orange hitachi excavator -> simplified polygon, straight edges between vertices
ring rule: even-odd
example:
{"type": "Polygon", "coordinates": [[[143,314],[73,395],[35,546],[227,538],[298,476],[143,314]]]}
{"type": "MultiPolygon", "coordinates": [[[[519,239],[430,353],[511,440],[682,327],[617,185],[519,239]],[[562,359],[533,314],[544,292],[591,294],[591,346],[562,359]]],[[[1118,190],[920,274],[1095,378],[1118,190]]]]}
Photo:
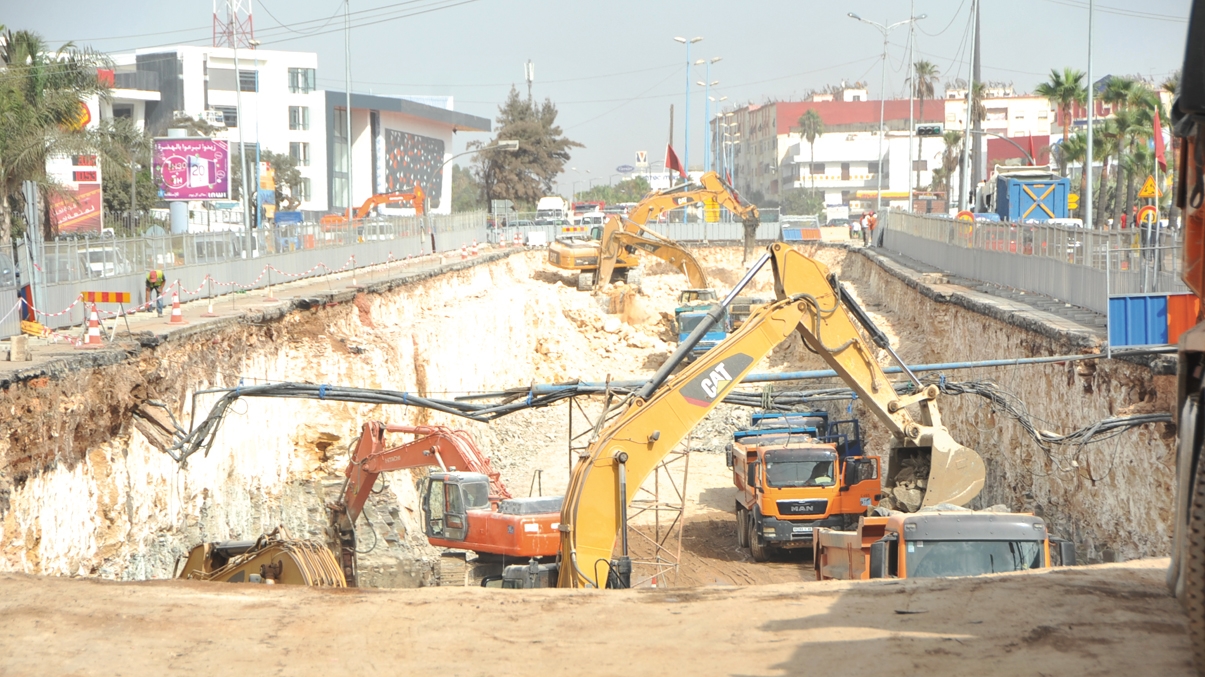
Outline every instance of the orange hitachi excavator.
{"type": "MultiPolygon", "coordinates": [[[[397,192],[372,195],[353,213],[353,220],[360,220],[368,217],[374,208],[384,205],[408,202],[416,211],[416,215],[424,215],[425,192],[417,183],[411,192],[397,192]]],[[[345,214],[329,214],[320,218],[320,223],[326,231],[345,224],[348,220],[345,214]]]]}
{"type": "Polygon", "coordinates": [[[439,467],[423,480],[422,501],[424,531],[432,545],[527,561],[555,556],[560,546],[559,522],[562,497],[513,498],[486,457],[466,432],[441,426],[409,426],[370,421],[365,424],[345,472],[347,478],[339,502],[329,507],[332,536],[338,541],[338,567],[327,549],[307,543],[308,550],[284,559],[264,541],[207,543],[194,547],[178,577],[211,580],[250,580],[244,570],[281,583],[305,582],[318,577],[302,575],[308,570],[340,569],[345,585],[356,586],[356,540],[354,527],[380,473],[423,467],[439,467]],[[386,434],[413,434],[414,440],[387,447],[386,434]]]}
{"type": "Polygon", "coordinates": [[[331,524],[340,544],[340,565],[350,585],[355,585],[355,537],[354,526],[380,472],[431,466],[441,468],[425,478],[422,493],[424,530],[431,545],[525,560],[556,556],[560,542],[558,528],[562,497],[514,498],[501,481],[498,473],[466,432],[439,426],[406,426],[372,421],[365,423],[354,453],[345,472],[347,479],[340,503],[332,507],[331,524]],[[412,434],[416,439],[396,446],[386,446],[386,433],[412,434]]]}

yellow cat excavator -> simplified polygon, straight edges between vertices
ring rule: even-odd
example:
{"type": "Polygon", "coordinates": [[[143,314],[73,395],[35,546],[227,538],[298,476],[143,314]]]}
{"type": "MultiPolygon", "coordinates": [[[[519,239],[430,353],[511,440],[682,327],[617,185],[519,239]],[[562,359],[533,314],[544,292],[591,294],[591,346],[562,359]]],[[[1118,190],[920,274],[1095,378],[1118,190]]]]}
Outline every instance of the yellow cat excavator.
{"type": "Polygon", "coordinates": [[[825,266],[782,243],[775,243],[705,320],[600,433],[574,467],[560,517],[561,545],[559,563],[510,566],[500,578],[501,586],[518,588],[551,586],[580,588],[629,587],[631,572],[627,540],[627,505],[653,469],[772,349],[798,330],[805,344],[827,362],[894,435],[884,486],[889,498],[894,494],[894,477],[905,467],[928,482],[914,499],[895,506],[916,509],[946,503],[961,506],[975,497],[984,483],[985,469],[981,456],[956,442],[942,423],[937,405],[938,387],[922,385],[893,350],[889,342],[825,266]],[[674,377],[669,376],[758,270],[768,262],[772,265],[777,300],[754,311],[741,327],[674,377]],[[913,394],[901,396],[878,363],[873,349],[861,336],[858,325],[899,364],[915,386],[913,394]]]}
{"type": "Polygon", "coordinates": [[[701,267],[691,254],[677,242],[646,228],[645,224],[656,219],[667,211],[696,204],[721,205],[740,218],[748,228],[751,223],[755,230],[760,216],[756,206],[741,203],[735,192],[712,171],[701,176],[699,185],[685,184],[649,194],[625,217],[610,215],[603,226],[592,228],[589,238],[559,238],[549,246],[549,261],[559,269],[578,271],[577,288],[584,291],[607,284],[616,270],[622,271],[628,285],[638,285],[640,281],[638,250],[656,256],[688,275],[691,288],[701,289],[709,287],[701,267]]]}

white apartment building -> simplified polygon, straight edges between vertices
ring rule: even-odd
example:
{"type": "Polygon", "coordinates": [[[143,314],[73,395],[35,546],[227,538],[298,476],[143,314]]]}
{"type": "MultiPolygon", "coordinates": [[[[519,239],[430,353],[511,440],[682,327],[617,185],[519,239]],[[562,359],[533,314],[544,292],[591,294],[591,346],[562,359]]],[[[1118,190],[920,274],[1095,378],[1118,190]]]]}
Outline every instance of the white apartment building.
{"type": "MultiPolygon", "coordinates": [[[[133,117],[157,136],[163,136],[179,114],[226,127],[216,135],[230,141],[233,160],[241,140],[250,164],[257,148],[293,156],[303,178],[300,209],[315,215],[347,208],[346,108],[345,93],[320,91],[316,85],[318,62],[317,53],[252,49],[236,50],[225,47],[175,46],[114,55],[116,88],[107,115],[133,117]]],[[[458,131],[490,131],[490,120],[453,111],[451,97],[395,97],[352,94],[352,206],[357,206],[373,194],[387,192],[416,177],[431,196],[432,212],[450,213],[450,164],[434,175],[451,151],[453,134],[458,131]]]]}

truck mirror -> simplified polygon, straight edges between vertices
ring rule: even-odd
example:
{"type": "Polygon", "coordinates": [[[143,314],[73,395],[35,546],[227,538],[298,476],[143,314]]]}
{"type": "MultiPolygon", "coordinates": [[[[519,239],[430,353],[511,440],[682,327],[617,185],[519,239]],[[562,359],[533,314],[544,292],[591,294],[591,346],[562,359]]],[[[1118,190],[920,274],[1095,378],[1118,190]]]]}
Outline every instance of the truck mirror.
{"type": "Polygon", "coordinates": [[[726,463],[727,467],[731,469],[734,467],[734,450],[730,442],[725,451],[726,463]]]}
{"type": "Polygon", "coordinates": [[[887,553],[888,541],[880,540],[871,544],[870,548],[869,565],[869,578],[886,578],[888,575],[888,569],[887,565],[888,561],[887,553]]]}
{"type": "Polygon", "coordinates": [[[1060,566],[1072,566],[1076,565],[1076,552],[1074,542],[1070,540],[1060,540],[1057,542],[1060,559],[1060,566]]]}

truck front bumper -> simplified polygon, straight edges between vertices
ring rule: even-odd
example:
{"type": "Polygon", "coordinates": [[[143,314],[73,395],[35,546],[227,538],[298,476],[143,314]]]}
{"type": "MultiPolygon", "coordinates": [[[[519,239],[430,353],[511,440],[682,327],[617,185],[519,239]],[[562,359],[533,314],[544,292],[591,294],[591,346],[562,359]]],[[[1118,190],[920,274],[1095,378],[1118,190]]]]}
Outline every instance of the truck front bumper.
{"type": "Polygon", "coordinates": [[[785,549],[812,547],[815,529],[820,528],[841,529],[846,526],[846,518],[840,514],[816,520],[782,520],[766,516],[761,516],[756,528],[766,544],[785,549]]]}

